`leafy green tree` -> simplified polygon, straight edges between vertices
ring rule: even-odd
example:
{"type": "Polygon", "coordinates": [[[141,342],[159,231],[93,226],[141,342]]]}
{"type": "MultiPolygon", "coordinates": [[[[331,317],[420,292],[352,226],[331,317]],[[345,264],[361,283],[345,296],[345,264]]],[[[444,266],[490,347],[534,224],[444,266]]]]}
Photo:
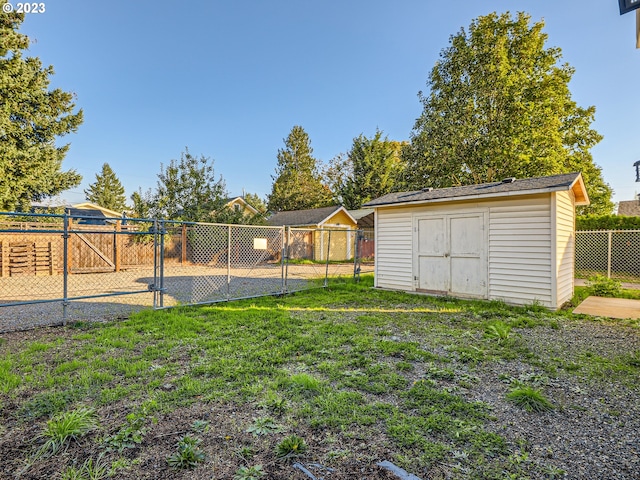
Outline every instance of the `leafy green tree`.
{"type": "Polygon", "coordinates": [[[222,215],[226,194],[226,186],[222,177],[216,180],[214,170],[214,161],[204,156],[197,158],[192,156],[186,148],[179,160],[172,159],[168,166],[161,165],[161,171],[158,175],[157,188],[153,198],[150,213],[156,217],[172,220],[195,221],[216,221],[216,212],[222,215]]]}
{"type": "MultiPolygon", "coordinates": [[[[28,210],[31,201],[55,195],[80,183],[81,177],[75,170],[61,171],[62,163],[70,145],[56,146],[56,138],[76,131],[83,118],[82,109],[74,113],[73,95],[59,89],[49,90],[49,77],[54,74],[53,66],[43,67],[39,58],[23,57],[23,51],[29,47],[29,38],[17,31],[24,18],[23,14],[9,13],[0,13],[0,210],[28,210]]],[[[0,8],[8,2],[0,0],[0,8]]]]}
{"type": "Polygon", "coordinates": [[[402,152],[408,166],[405,174],[406,188],[440,187],[496,181],[511,176],[522,178],[578,171],[582,172],[592,205],[580,209],[593,213],[608,213],[612,210],[611,189],[603,180],[600,168],[594,164],[590,151],[602,138],[591,126],[595,112],[595,107],[581,108],[572,100],[568,85],[575,70],[567,64],[560,64],[561,52],[560,48],[545,48],[547,35],[542,33],[543,21],[530,25],[530,16],[520,12],[513,18],[510,13],[499,14],[493,13],[473,20],[467,33],[464,29],[450,38],[450,46],[443,50],[427,81],[430,91],[427,95],[418,94],[424,109],[415,124],[410,143],[402,152]]]}
{"type": "Polygon", "coordinates": [[[317,161],[313,156],[309,136],[301,126],[294,126],[289,135],[284,141],[285,149],[279,149],[277,155],[278,163],[271,192],[268,198],[268,206],[271,211],[285,211],[316,208],[331,205],[333,201],[331,192],[327,186],[322,183],[321,176],[318,171],[317,161]]]}
{"type": "Polygon", "coordinates": [[[120,181],[111,168],[108,163],[104,163],[100,174],[96,174],[96,181],[90,185],[88,189],[84,191],[87,200],[103,207],[117,211],[123,211],[126,207],[126,201],[125,190],[120,181]]]}
{"type": "Polygon", "coordinates": [[[368,138],[361,134],[353,140],[351,149],[346,156],[340,154],[330,162],[329,168],[325,171],[325,175],[332,188],[337,202],[349,209],[359,209],[363,203],[394,191],[399,181],[399,176],[403,170],[400,154],[403,143],[382,138],[382,132],[377,129],[375,134],[372,138],[368,138]]]}

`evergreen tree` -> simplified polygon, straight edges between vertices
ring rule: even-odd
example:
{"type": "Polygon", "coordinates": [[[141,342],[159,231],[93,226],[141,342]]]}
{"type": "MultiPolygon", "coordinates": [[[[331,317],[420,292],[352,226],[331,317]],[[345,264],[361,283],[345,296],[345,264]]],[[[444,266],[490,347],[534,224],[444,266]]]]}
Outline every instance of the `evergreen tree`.
{"type": "Polygon", "coordinates": [[[322,183],[320,174],[318,172],[317,160],[313,157],[309,136],[301,126],[294,126],[289,135],[284,141],[285,149],[279,149],[277,154],[278,162],[277,166],[271,193],[268,198],[268,207],[273,212],[307,209],[332,205],[332,195],[328,187],[322,183]]]}
{"type": "Polygon", "coordinates": [[[568,84],[575,70],[567,64],[559,64],[562,51],[558,48],[545,48],[546,34],[542,33],[544,22],[529,24],[530,16],[519,12],[514,19],[509,13],[500,14],[493,13],[473,20],[467,33],[464,29],[450,38],[450,46],[441,52],[441,57],[432,70],[428,83],[431,91],[426,95],[419,93],[424,112],[416,121],[409,146],[402,151],[407,163],[406,188],[441,187],[496,181],[506,177],[522,178],[581,171],[592,203],[591,207],[580,207],[580,212],[607,213],[612,209],[611,188],[604,182],[600,168],[594,164],[590,151],[602,138],[591,126],[595,112],[595,107],[581,108],[572,100],[568,84]]]}
{"type": "Polygon", "coordinates": [[[119,211],[126,209],[126,199],[124,187],[111,168],[108,163],[103,163],[101,174],[96,174],[96,181],[90,185],[88,189],[84,191],[87,200],[108,209],[119,211]]]}
{"type": "Polygon", "coordinates": [[[332,187],[336,200],[348,209],[359,209],[363,203],[391,192],[397,188],[400,175],[403,170],[400,154],[403,143],[382,138],[382,132],[377,129],[375,134],[372,138],[368,138],[361,134],[353,140],[352,146],[346,157],[342,155],[335,157],[331,162],[325,174],[332,187]]]}
{"type": "Polygon", "coordinates": [[[199,158],[192,156],[186,147],[179,160],[172,159],[170,163],[166,168],[161,164],[161,171],[158,175],[157,189],[154,195],[150,213],[159,218],[188,221],[217,221],[216,214],[225,217],[224,207],[225,201],[227,195],[225,182],[221,177],[216,181],[214,170],[214,162],[208,158],[203,156],[199,158]]]}
{"type": "MultiPolygon", "coordinates": [[[[82,122],[82,111],[74,112],[73,95],[59,89],[49,90],[49,77],[55,73],[52,66],[44,68],[39,58],[23,57],[23,51],[29,48],[29,38],[17,31],[25,15],[14,13],[0,13],[0,184],[0,210],[28,210],[31,201],[55,195],[80,183],[81,177],[75,170],[61,171],[62,162],[70,145],[56,146],[56,138],[75,131],[82,122]]],[[[0,0],[0,8],[8,2],[0,0]]]]}

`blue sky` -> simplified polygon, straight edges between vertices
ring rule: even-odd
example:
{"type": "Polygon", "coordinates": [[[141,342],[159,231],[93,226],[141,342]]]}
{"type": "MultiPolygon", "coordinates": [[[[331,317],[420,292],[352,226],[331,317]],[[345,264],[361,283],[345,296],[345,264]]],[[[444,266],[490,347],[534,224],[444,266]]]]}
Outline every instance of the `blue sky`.
{"type": "Polygon", "coordinates": [[[640,158],[638,123],[640,108],[640,50],[635,49],[635,12],[620,17],[617,0],[462,0],[455,2],[424,0],[260,0],[124,1],[47,0],[45,13],[27,14],[21,30],[33,40],[29,53],[56,68],[51,85],[75,93],[86,118],[77,133],[61,138],[72,145],[62,166],[75,169],[84,176],[82,184],[60,196],[65,200],[79,203],[104,162],[110,163],[129,195],[138,188],[155,187],[160,165],[180,156],[186,145],[192,154],[214,158],[216,175],[223,175],[230,194],[239,195],[243,190],[265,196],[270,192],[278,151],[293,125],[301,125],[309,133],[315,157],[324,162],[349,149],[353,138],[362,133],[370,137],[378,127],[392,140],[407,140],[421,108],[416,93],[426,89],[427,76],[450,37],[477,17],[492,12],[529,12],[533,21],[544,20],[548,47],[561,47],[564,61],[577,69],[570,86],[574,100],[581,106],[596,106],[595,128],[605,139],[592,150],[595,161],[602,167],[605,180],[615,189],[614,201],[629,200],[640,190],[632,164],[640,158]]]}

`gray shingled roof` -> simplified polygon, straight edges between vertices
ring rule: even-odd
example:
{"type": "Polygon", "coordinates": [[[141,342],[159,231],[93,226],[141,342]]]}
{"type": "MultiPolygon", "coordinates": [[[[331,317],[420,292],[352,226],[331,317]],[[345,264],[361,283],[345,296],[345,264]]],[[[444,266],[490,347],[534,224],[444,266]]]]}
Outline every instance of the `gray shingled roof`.
{"type": "Polygon", "coordinates": [[[373,228],[374,224],[374,208],[363,208],[356,210],[348,210],[349,214],[356,220],[359,227],[364,228],[373,228]]]}
{"type": "Polygon", "coordinates": [[[438,202],[446,200],[474,198],[486,198],[496,196],[523,194],[530,194],[571,189],[577,180],[581,177],[580,173],[572,173],[524,179],[517,179],[512,182],[496,182],[438,189],[391,193],[365,203],[362,207],[373,207],[396,204],[438,202]]]}
{"type": "Polygon", "coordinates": [[[308,226],[317,225],[341,208],[341,206],[330,206],[321,208],[291,211],[285,211],[277,213],[272,216],[267,220],[267,224],[273,226],[308,226]]]}
{"type": "Polygon", "coordinates": [[[620,201],[618,207],[617,214],[624,216],[640,216],[640,200],[631,200],[629,201],[620,201]]]}

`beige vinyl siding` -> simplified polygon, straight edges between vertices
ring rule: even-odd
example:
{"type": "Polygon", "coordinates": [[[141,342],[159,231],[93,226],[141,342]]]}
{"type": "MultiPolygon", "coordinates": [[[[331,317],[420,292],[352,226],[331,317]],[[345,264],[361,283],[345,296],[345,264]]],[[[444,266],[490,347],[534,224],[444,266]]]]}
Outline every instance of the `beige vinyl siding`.
{"type": "Polygon", "coordinates": [[[413,253],[412,248],[412,220],[411,209],[379,209],[376,218],[376,253],[375,257],[376,269],[375,283],[377,287],[413,291],[412,270],[413,253]]]}
{"type": "Polygon", "coordinates": [[[574,200],[572,191],[562,191],[540,194],[498,198],[466,202],[462,201],[416,206],[384,207],[376,209],[376,286],[386,288],[410,291],[416,290],[413,279],[413,217],[417,216],[476,212],[487,211],[488,232],[486,249],[487,261],[488,298],[503,300],[508,303],[524,305],[536,302],[556,310],[573,295],[574,251],[574,200]]]}
{"type": "Polygon", "coordinates": [[[489,298],[502,300],[514,304],[529,304],[535,301],[549,307],[553,307],[551,274],[552,270],[551,254],[552,244],[551,204],[549,195],[537,195],[492,203],[489,212],[489,298]]]}
{"type": "Polygon", "coordinates": [[[557,308],[573,297],[574,279],[575,225],[575,211],[573,194],[570,190],[561,192],[556,192],[556,215],[556,248],[557,298],[557,308]]]}

